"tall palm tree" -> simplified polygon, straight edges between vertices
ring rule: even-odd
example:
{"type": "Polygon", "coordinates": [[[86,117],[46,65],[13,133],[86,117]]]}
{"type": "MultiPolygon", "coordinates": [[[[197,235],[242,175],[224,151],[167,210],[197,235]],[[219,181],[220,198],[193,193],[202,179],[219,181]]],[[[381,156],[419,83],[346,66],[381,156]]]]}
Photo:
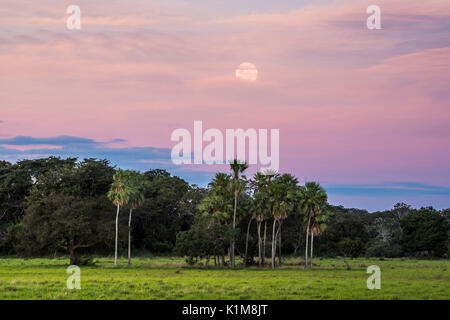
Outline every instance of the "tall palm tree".
{"type": "MultiPolygon", "coordinates": [[[[259,172],[254,175],[252,180],[250,182],[251,187],[253,192],[253,196],[252,219],[255,219],[257,224],[258,242],[258,261],[260,267],[263,261],[262,254],[262,247],[261,226],[266,216],[267,208],[267,194],[266,190],[267,184],[267,176],[259,172]]],[[[247,236],[247,242],[248,240],[248,234],[247,236]]]]}
{"type": "Polygon", "coordinates": [[[132,264],[131,263],[131,223],[133,210],[134,210],[144,202],[145,198],[145,193],[148,186],[149,182],[146,177],[139,172],[135,171],[131,171],[129,175],[129,180],[130,196],[128,202],[128,206],[130,207],[128,225],[128,265],[132,264]]]}
{"type": "Polygon", "coordinates": [[[278,257],[280,266],[282,262],[281,251],[281,230],[283,222],[287,217],[287,214],[293,211],[296,205],[297,195],[299,190],[298,179],[294,176],[290,174],[284,174],[279,177],[281,182],[284,186],[282,202],[283,201],[281,208],[284,209],[284,213],[280,215],[279,225],[277,233],[278,235],[277,239],[278,243],[279,251],[278,257]]]}
{"type": "Polygon", "coordinates": [[[215,177],[212,180],[208,185],[210,189],[210,193],[214,195],[217,195],[226,198],[228,198],[231,191],[232,191],[231,186],[231,177],[229,174],[223,173],[216,173],[215,177]]]}
{"type": "MultiPolygon", "coordinates": [[[[266,218],[270,217],[272,213],[271,206],[271,201],[270,188],[272,184],[272,181],[278,177],[279,176],[277,172],[278,171],[276,171],[272,169],[267,169],[262,172],[262,174],[266,176],[266,182],[265,184],[266,188],[265,188],[267,195],[266,193],[267,198],[266,207],[266,218]]],[[[267,223],[267,218],[264,222],[264,233],[262,245],[262,264],[264,267],[265,263],[265,259],[266,255],[265,256],[266,245],[267,223]]]]}
{"type": "Polygon", "coordinates": [[[316,215],[311,221],[311,226],[310,230],[311,236],[310,260],[310,267],[312,270],[313,262],[313,254],[314,240],[314,236],[317,236],[322,234],[326,228],[326,223],[328,219],[328,217],[325,212],[321,210],[319,215],[316,215]]]}
{"type": "MultiPolygon", "coordinates": [[[[275,269],[275,260],[277,244],[278,239],[280,238],[281,232],[282,221],[287,218],[288,213],[291,211],[293,206],[298,187],[297,185],[298,181],[296,178],[289,174],[284,174],[280,176],[277,176],[269,188],[270,194],[271,210],[273,219],[272,242],[272,269],[275,269]],[[276,227],[278,223],[278,228],[276,227]]],[[[282,260],[279,258],[280,264],[282,260]]]]}
{"type": "Polygon", "coordinates": [[[319,183],[313,182],[306,182],[304,187],[300,188],[300,197],[299,204],[302,211],[306,214],[307,224],[306,233],[305,256],[305,269],[309,268],[308,267],[308,250],[310,230],[311,226],[311,222],[315,217],[321,213],[321,210],[327,201],[327,195],[325,190],[321,187],[319,183]]]}
{"type": "MultiPolygon", "coordinates": [[[[203,198],[198,207],[200,214],[209,218],[211,224],[224,224],[229,223],[233,209],[232,201],[233,193],[231,187],[231,176],[224,173],[217,173],[214,178],[209,184],[209,191],[207,196],[203,198]]],[[[225,265],[225,258],[222,253],[222,264],[225,265]]]]}
{"type": "MultiPolygon", "coordinates": [[[[234,201],[233,224],[233,231],[236,227],[236,217],[238,201],[238,197],[241,191],[243,190],[244,186],[241,175],[248,167],[247,163],[235,159],[230,163],[230,167],[232,172],[232,182],[234,194],[234,201]]],[[[234,236],[231,244],[230,251],[231,265],[233,269],[235,266],[235,254],[234,250],[235,246],[235,241],[234,236]]]]}
{"type": "Polygon", "coordinates": [[[124,170],[118,169],[113,177],[113,182],[107,195],[110,200],[117,206],[115,226],[115,253],[114,266],[117,266],[118,238],[118,227],[120,207],[126,204],[130,197],[130,189],[128,185],[128,180],[129,172],[124,170]]]}
{"type": "Polygon", "coordinates": [[[205,215],[209,215],[213,217],[216,222],[221,223],[225,223],[231,219],[232,205],[232,200],[231,177],[229,174],[221,173],[217,173],[213,179],[208,185],[210,189],[208,196],[204,198],[201,202],[199,206],[200,211],[205,215]]]}

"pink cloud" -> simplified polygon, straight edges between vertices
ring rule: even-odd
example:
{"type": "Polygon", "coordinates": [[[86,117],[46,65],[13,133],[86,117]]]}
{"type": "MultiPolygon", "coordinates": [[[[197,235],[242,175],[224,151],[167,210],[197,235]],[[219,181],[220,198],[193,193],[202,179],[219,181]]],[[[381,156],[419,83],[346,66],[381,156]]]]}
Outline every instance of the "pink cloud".
{"type": "Polygon", "coordinates": [[[54,136],[65,134],[107,141],[111,136],[125,138],[128,146],[171,147],[170,134],[175,128],[191,128],[194,120],[202,120],[207,128],[279,128],[281,132],[281,165],[284,170],[295,170],[300,177],[335,182],[361,182],[400,179],[419,179],[434,183],[448,183],[449,179],[449,97],[445,92],[449,82],[450,45],[432,33],[449,14],[450,4],[446,1],[401,1],[380,1],[385,29],[373,32],[365,28],[366,6],[359,1],[342,1],[308,6],[282,13],[276,12],[204,17],[188,7],[170,7],[166,4],[133,8],[115,3],[108,9],[100,10],[101,4],[89,4],[85,9],[85,29],[78,33],[65,30],[65,15],[48,0],[42,10],[48,13],[42,17],[11,1],[7,2],[9,10],[0,12],[0,17],[9,16],[8,24],[19,26],[12,34],[0,34],[0,98],[2,110],[2,135],[54,136]],[[259,68],[259,80],[254,83],[242,83],[234,80],[234,69],[245,60],[253,63],[259,68]],[[439,22],[433,28],[428,24],[411,25],[416,19],[439,22]]]}

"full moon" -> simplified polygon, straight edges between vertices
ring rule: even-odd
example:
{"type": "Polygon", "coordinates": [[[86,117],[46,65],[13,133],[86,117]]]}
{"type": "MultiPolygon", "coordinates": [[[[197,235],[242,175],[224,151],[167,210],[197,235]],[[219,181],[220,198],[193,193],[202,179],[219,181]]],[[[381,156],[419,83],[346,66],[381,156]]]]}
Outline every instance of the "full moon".
{"type": "Polygon", "coordinates": [[[236,79],[252,82],[256,81],[258,77],[258,71],[255,65],[251,63],[247,62],[246,62],[239,65],[235,72],[236,79]]]}

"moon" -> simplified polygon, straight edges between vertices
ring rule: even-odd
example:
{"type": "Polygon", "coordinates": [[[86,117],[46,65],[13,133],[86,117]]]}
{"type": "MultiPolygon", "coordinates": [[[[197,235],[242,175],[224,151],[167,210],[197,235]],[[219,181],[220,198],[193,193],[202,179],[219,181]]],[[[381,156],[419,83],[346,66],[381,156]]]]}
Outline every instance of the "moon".
{"type": "Polygon", "coordinates": [[[236,79],[245,81],[252,82],[256,81],[258,77],[258,70],[254,64],[247,62],[241,63],[235,72],[236,79]]]}

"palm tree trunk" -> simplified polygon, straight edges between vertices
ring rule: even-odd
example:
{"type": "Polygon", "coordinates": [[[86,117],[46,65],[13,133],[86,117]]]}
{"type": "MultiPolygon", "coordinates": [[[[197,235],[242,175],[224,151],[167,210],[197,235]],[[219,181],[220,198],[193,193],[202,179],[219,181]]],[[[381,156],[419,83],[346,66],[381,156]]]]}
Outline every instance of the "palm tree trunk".
{"type": "Polygon", "coordinates": [[[257,225],[258,239],[258,261],[260,267],[262,264],[262,247],[261,230],[261,221],[257,221],[257,225]]]}
{"type": "Polygon", "coordinates": [[[311,218],[309,216],[308,221],[308,222],[306,234],[306,240],[305,257],[305,269],[309,268],[308,267],[308,248],[309,234],[310,222],[311,218]]]}
{"type": "Polygon", "coordinates": [[[118,243],[118,221],[119,217],[120,205],[117,205],[116,219],[115,224],[115,255],[114,266],[117,266],[117,261],[118,243]]]}
{"type": "Polygon", "coordinates": [[[128,228],[128,266],[132,265],[131,264],[131,223],[132,213],[133,209],[131,207],[129,215],[128,228]]]}
{"type": "Polygon", "coordinates": [[[265,264],[265,259],[266,243],[267,226],[267,221],[265,221],[264,228],[264,233],[263,246],[262,263],[264,267],[265,264]]]}
{"type": "Polygon", "coordinates": [[[281,243],[281,233],[282,221],[281,219],[279,223],[278,234],[278,256],[279,264],[281,267],[282,262],[281,243]]]}
{"type": "Polygon", "coordinates": [[[311,235],[311,247],[310,262],[310,267],[312,271],[313,263],[313,244],[314,236],[314,232],[312,232],[311,235]]]}
{"type": "MultiPolygon", "coordinates": [[[[231,267],[234,268],[235,266],[235,260],[234,253],[235,243],[234,234],[232,239],[230,257],[231,263],[231,267]]],[[[237,204],[238,192],[236,189],[235,193],[234,204],[233,224],[233,232],[235,229],[236,224],[236,220],[237,204]]]]}
{"type": "Polygon", "coordinates": [[[248,246],[249,234],[252,220],[254,219],[250,218],[250,221],[249,221],[247,229],[246,242],[245,252],[244,263],[246,266],[247,262],[248,246]]]}
{"type": "Polygon", "coordinates": [[[275,268],[275,264],[276,246],[276,233],[275,235],[276,224],[277,220],[275,218],[273,224],[272,242],[271,260],[271,266],[273,270],[275,268]]]}

